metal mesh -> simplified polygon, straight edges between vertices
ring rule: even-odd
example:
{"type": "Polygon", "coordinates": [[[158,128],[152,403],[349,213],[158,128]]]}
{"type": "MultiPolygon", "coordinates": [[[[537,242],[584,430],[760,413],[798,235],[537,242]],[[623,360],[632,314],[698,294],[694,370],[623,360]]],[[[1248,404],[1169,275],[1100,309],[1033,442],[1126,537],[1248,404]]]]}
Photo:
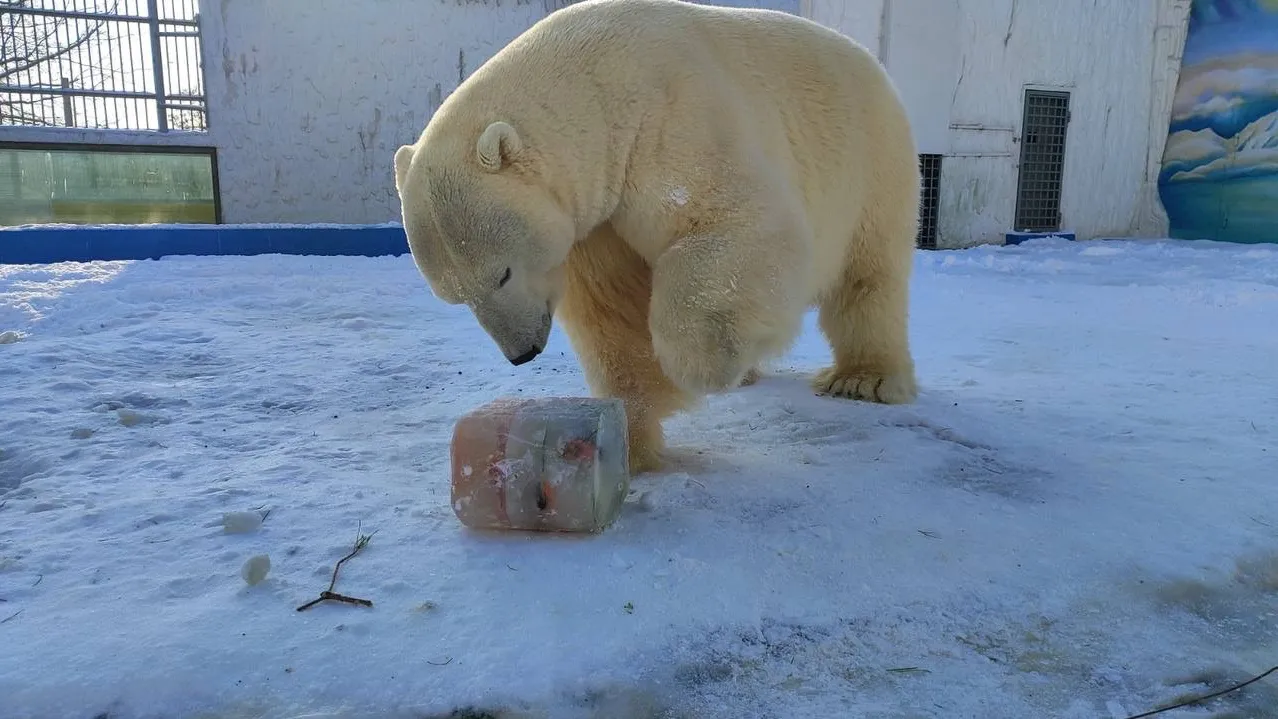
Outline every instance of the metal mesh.
{"type": "Polygon", "coordinates": [[[1065,144],[1070,114],[1069,108],[1070,96],[1068,92],[1057,92],[1026,90],[1025,98],[1015,221],[1015,229],[1023,231],[1052,231],[1060,229],[1060,206],[1065,144]]]}
{"type": "Polygon", "coordinates": [[[0,0],[0,125],[47,126],[151,130],[206,130],[207,126],[197,0],[0,0]]]}
{"type": "Polygon", "coordinates": [[[920,213],[920,219],[916,243],[918,247],[925,249],[936,249],[938,240],[939,187],[942,159],[941,154],[920,154],[919,161],[922,178],[920,213]]]}

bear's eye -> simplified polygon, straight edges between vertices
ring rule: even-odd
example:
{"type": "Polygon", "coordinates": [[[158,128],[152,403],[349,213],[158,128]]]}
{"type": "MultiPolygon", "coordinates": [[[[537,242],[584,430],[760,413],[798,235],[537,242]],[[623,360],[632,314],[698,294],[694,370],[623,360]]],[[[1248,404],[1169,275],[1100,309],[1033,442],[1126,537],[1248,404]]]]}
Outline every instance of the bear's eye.
{"type": "Polygon", "coordinates": [[[506,268],[502,277],[499,282],[498,287],[504,287],[510,279],[512,273],[510,267],[506,268]]]}

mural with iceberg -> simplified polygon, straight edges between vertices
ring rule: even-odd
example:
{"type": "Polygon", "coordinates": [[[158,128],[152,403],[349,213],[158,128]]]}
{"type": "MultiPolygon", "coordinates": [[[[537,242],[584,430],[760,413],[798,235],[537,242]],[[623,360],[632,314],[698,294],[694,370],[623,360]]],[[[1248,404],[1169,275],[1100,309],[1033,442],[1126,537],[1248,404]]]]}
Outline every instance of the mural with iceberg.
{"type": "Polygon", "coordinates": [[[1187,37],[1159,181],[1160,196],[1169,217],[1172,237],[1187,239],[1211,239],[1236,242],[1278,242],[1278,0],[1193,0],[1187,37]]]}

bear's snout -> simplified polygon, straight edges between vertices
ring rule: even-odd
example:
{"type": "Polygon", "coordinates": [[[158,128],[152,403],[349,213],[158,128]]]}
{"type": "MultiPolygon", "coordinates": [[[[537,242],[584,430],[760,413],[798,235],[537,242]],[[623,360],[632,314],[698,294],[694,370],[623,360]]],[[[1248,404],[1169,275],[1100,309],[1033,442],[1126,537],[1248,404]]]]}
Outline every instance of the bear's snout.
{"type": "Polygon", "coordinates": [[[512,365],[517,366],[530,362],[538,356],[543,350],[540,348],[533,348],[516,357],[508,359],[512,365]]]}

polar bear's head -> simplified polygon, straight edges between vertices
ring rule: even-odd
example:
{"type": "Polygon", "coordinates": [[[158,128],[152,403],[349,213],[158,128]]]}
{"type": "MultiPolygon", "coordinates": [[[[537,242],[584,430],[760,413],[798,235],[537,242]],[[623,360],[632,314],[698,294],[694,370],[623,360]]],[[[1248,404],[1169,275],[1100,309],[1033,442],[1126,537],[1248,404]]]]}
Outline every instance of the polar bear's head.
{"type": "Polygon", "coordinates": [[[512,365],[520,365],[533,359],[545,348],[559,291],[562,267],[574,240],[574,222],[551,195],[536,153],[526,146],[512,124],[500,121],[488,125],[479,136],[460,140],[427,131],[416,144],[399,147],[394,156],[395,181],[401,201],[404,226],[412,256],[434,294],[448,304],[466,304],[512,365]]]}

